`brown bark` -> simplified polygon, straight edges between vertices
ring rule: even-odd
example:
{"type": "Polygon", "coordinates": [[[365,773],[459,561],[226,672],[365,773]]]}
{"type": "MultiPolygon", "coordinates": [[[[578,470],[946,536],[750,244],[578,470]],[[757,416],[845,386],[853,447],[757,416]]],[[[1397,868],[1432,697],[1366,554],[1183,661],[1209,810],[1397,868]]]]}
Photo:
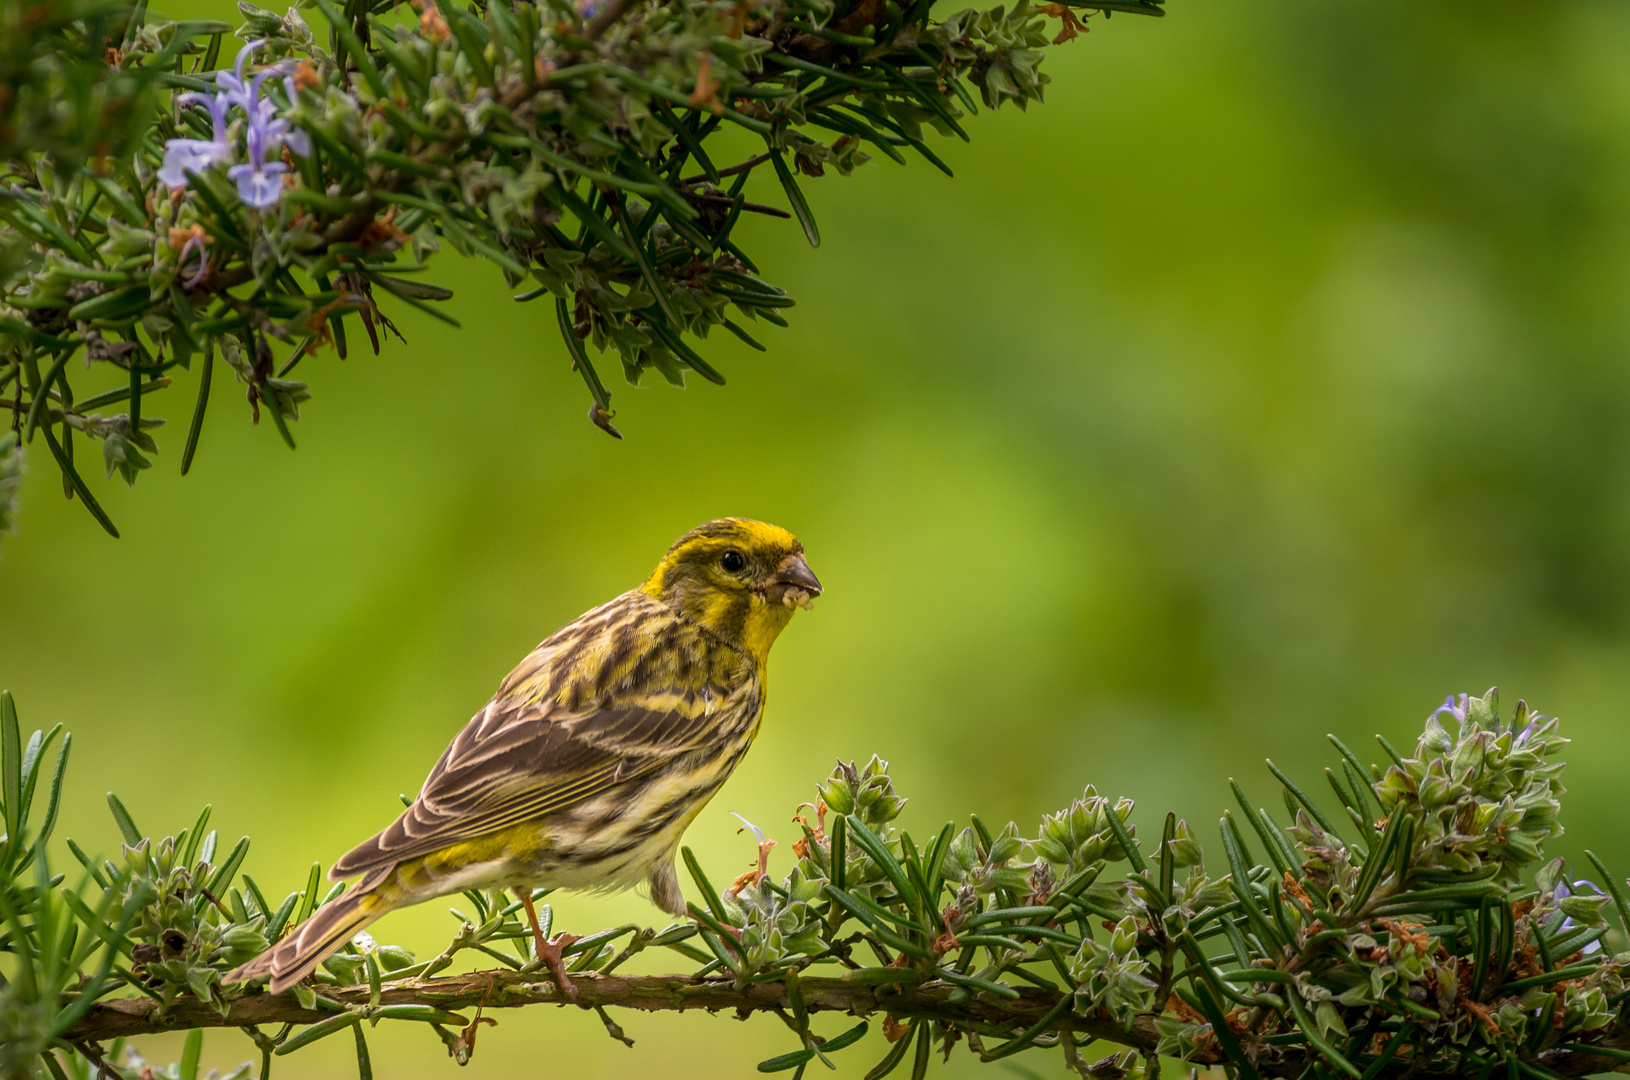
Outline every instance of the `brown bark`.
{"type": "MultiPolygon", "coordinates": [[[[809,1012],[835,1012],[864,1016],[886,1013],[900,1020],[921,1019],[951,1022],[985,1032],[987,1048],[1036,1024],[1059,1002],[1059,993],[1038,988],[1021,988],[1018,1000],[980,993],[959,1004],[948,1000],[956,988],[944,983],[878,986],[839,978],[805,977],[798,982],[809,1012]]],[[[191,1028],[252,1026],[273,1023],[309,1024],[337,1015],[333,1008],[304,1009],[291,991],[277,996],[256,991],[232,1001],[226,1015],[188,996],[162,1011],[155,1000],[141,996],[97,1003],[64,1037],[78,1044],[191,1028]]],[[[578,1008],[611,1007],[642,1011],[731,1010],[742,1014],[791,1010],[784,982],[762,982],[738,989],[730,982],[677,975],[631,976],[584,973],[571,976],[578,990],[578,1008]]],[[[567,1004],[547,972],[489,971],[385,985],[380,1005],[421,1004],[450,1011],[567,1004]]],[[[1157,1044],[1153,1016],[1139,1016],[1129,1031],[1106,1021],[1067,1013],[1054,1026],[1145,1052],[1157,1044]]],[[[1553,1050],[1539,1062],[1552,1073],[1569,1077],[1630,1069],[1630,1062],[1599,1055],[1553,1050]]],[[[1264,1078],[1300,1077],[1308,1063],[1301,1047],[1266,1048],[1257,1068],[1264,1078]]],[[[318,986],[320,994],[366,1018],[369,1002],[368,986],[318,986]]],[[[1407,1056],[1383,1072],[1382,1077],[1446,1075],[1439,1070],[1415,1070],[1407,1056]]],[[[1225,1060],[1213,1043],[1192,1059],[1196,1065],[1215,1064],[1225,1060]]]]}
{"type": "MultiPolygon", "coordinates": [[[[878,986],[836,978],[805,977],[799,984],[810,1012],[846,1012],[857,1016],[889,1012],[900,1018],[925,1018],[1012,1027],[1014,1035],[1037,1021],[1060,1000],[1057,992],[1024,988],[1016,1001],[982,994],[958,1005],[946,1000],[955,988],[941,982],[924,987],[897,985],[878,986]]],[[[226,1015],[186,995],[165,1010],[149,997],[114,999],[95,1004],[64,1037],[71,1042],[96,1041],[198,1027],[232,1027],[276,1023],[308,1024],[336,1015],[333,1009],[302,1007],[292,991],[277,996],[255,991],[232,1001],[226,1015]]],[[[791,1009],[784,982],[762,982],[737,989],[728,980],[703,980],[681,975],[633,976],[574,973],[579,1007],[618,1007],[643,1011],[724,1010],[767,1011],[791,1009]]],[[[423,1004],[449,1011],[567,1004],[547,972],[488,971],[384,985],[379,1004],[423,1004]]],[[[1067,1016],[1062,1022],[1075,1031],[1140,1047],[1152,1047],[1156,1041],[1151,1020],[1141,1016],[1130,1034],[1103,1020],[1067,1016]]],[[[367,1015],[368,986],[317,986],[320,995],[367,1015]]]]}

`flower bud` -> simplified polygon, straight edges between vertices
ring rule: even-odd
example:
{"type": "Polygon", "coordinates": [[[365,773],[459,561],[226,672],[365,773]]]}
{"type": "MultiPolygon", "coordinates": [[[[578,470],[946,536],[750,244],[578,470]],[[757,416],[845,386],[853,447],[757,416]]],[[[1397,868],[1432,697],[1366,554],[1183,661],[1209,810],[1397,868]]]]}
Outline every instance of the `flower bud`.
{"type": "Polygon", "coordinates": [[[823,786],[818,786],[816,790],[831,810],[842,816],[854,812],[855,804],[853,793],[847,781],[841,777],[835,776],[823,786]]]}
{"type": "Polygon", "coordinates": [[[1535,881],[1535,888],[1542,893],[1553,892],[1563,877],[1565,866],[1565,861],[1561,856],[1549,861],[1536,872],[1535,881]]]}
{"type": "Polygon", "coordinates": [[[337,977],[342,983],[351,984],[358,982],[364,962],[361,957],[343,953],[336,953],[323,961],[322,966],[337,977]]]}
{"type": "Polygon", "coordinates": [[[236,925],[226,930],[221,936],[220,945],[224,951],[224,960],[234,965],[249,960],[266,949],[269,944],[263,934],[252,926],[236,925]]]}
{"type": "Polygon", "coordinates": [[[1440,754],[1445,753],[1452,749],[1454,745],[1453,739],[1438,720],[1435,713],[1427,718],[1424,732],[1420,741],[1421,750],[1426,754],[1440,754]]]}
{"type": "Polygon", "coordinates": [[[416,959],[415,954],[403,947],[396,945],[386,945],[379,947],[376,951],[375,956],[382,970],[388,972],[399,970],[413,965],[416,959]]]}
{"type": "Polygon", "coordinates": [[[1565,915],[1587,926],[1594,927],[1604,925],[1605,920],[1601,911],[1609,898],[1604,895],[1597,895],[1576,893],[1559,901],[1558,906],[1565,915]]]}

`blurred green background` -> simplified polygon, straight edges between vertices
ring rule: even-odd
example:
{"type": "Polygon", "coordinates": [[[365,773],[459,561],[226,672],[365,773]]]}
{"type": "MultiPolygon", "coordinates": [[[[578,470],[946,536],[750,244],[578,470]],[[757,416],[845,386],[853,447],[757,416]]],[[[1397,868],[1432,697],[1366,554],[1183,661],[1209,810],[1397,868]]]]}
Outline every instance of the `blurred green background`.
{"type": "MultiPolygon", "coordinates": [[[[591,428],[547,306],[513,304],[491,267],[443,262],[463,332],[396,310],[409,345],[302,364],[313,389],[290,454],[269,424],[251,429],[239,389],[220,381],[192,477],[176,475],[193,377],[169,392],[157,466],[137,487],[96,486],[126,538],[115,543],[61,494],[54,468],[36,456],[0,566],[0,672],[30,727],[65,722],[76,736],[64,830],[92,850],[118,842],[101,793],[118,789],[145,831],[175,832],[209,801],[226,840],[252,833],[251,873],[280,893],[390,819],[450,737],[529,647],[567,619],[636,583],[677,533],[721,513],[766,517],[798,532],[829,591],[776,648],[771,711],[758,746],[688,836],[718,879],[747,866],[732,809],[790,843],[789,814],[837,758],[889,757],[919,834],[972,810],[1032,829],[1087,784],[1136,798],[1145,831],[1170,807],[1194,822],[1212,857],[1230,775],[1275,808],[1265,755],[1316,784],[1329,730],[1367,748],[1376,730],[1403,744],[1445,694],[1496,685],[1562,717],[1574,743],[1564,853],[1591,847],[1630,871],[1630,835],[1613,826],[1629,767],[1630,537],[1630,7],[1604,3],[1172,1],[1166,20],[1118,17],[1050,56],[1049,104],[972,121],[973,144],[937,143],[958,177],[886,163],[809,185],[826,242],[812,252],[791,223],[750,221],[767,276],[798,296],[790,332],[766,328],[769,356],[717,339],[705,351],[731,385],[614,387],[622,444],[591,428]]],[[[610,1042],[592,1015],[554,1009],[501,1014],[465,1076],[748,1075],[759,1058],[794,1048],[774,1019],[624,1016],[634,1050],[610,1042]]],[[[430,1035],[403,1030],[374,1039],[380,1076],[453,1075],[430,1035]]],[[[563,900],[563,925],[579,931],[658,915],[639,898],[563,900]]],[[[381,938],[432,951],[454,928],[441,903],[382,923],[381,938]]],[[[288,1065],[308,1076],[351,1075],[349,1040],[334,1040],[288,1065]]],[[[225,1067],[251,1055],[248,1040],[229,1032],[206,1041],[205,1063],[225,1067]]],[[[231,17],[229,4],[200,0],[171,13],[231,17]]],[[[840,1057],[845,1076],[869,1067],[872,1044],[840,1057]]],[[[959,1056],[953,1075],[1001,1072],[959,1056]]]]}

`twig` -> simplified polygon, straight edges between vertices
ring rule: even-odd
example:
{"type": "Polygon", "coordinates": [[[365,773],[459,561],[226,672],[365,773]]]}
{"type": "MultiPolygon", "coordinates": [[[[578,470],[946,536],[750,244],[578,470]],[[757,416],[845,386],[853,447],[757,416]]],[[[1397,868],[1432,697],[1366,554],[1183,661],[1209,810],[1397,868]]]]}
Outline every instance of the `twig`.
{"type": "Polygon", "coordinates": [[[98,1080],[118,1080],[119,1074],[105,1058],[98,1047],[88,1040],[75,1044],[75,1050],[96,1068],[98,1080]]]}
{"type": "MultiPolygon", "coordinates": [[[[951,1000],[958,988],[941,981],[917,986],[873,986],[838,978],[802,977],[798,983],[808,1012],[839,1012],[857,1016],[887,1013],[901,1021],[916,1019],[955,1023],[989,1031],[1025,1029],[1059,1005],[1062,994],[1037,987],[1022,987],[1016,1000],[981,993],[957,1004],[951,1000]]],[[[181,997],[164,1012],[153,998],[128,998],[99,1002],[63,1037],[76,1045],[181,1029],[231,1026],[248,1028],[267,1023],[308,1024],[333,1017],[334,1012],[303,1008],[292,991],[281,995],[252,993],[232,1001],[225,1015],[191,997],[181,997]]],[[[569,976],[577,991],[576,1004],[602,1013],[609,1007],[656,1012],[698,1010],[778,1013],[790,1008],[785,982],[759,982],[737,989],[730,981],[678,976],[612,976],[578,972],[569,976]]],[[[379,1005],[422,1004],[449,1011],[481,1006],[490,1009],[568,1003],[551,977],[534,973],[486,971],[385,985],[379,1005]]],[[[1066,1030],[1131,1048],[1147,1057],[1158,1043],[1154,1015],[1139,1015],[1128,1030],[1102,1019],[1066,1012],[1057,1023],[1061,1038],[1066,1030]]],[[[1572,1077],[1622,1067],[1625,1061],[1600,1054],[1572,1052],[1550,1056],[1544,1063],[1551,1073],[1572,1077]]],[[[1258,1063],[1265,1079],[1301,1076],[1309,1063],[1303,1051],[1287,1051],[1258,1063]]],[[[366,1018],[370,1013],[370,987],[323,987],[323,995],[366,1018]]],[[[1224,1063],[1225,1057],[1214,1044],[1204,1047],[1189,1060],[1194,1066],[1224,1063]]]]}
{"type": "MultiPolygon", "coordinates": [[[[1023,988],[1016,1000],[980,994],[958,1005],[947,1000],[958,988],[938,982],[921,986],[876,986],[838,978],[803,977],[799,982],[808,1011],[834,1011],[862,1015],[887,1011],[898,1017],[960,1020],[999,1026],[1032,1023],[1059,1003],[1060,994],[1038,988],[1023,988]]],[[[333,1012],[303,1007],[292,991],[279,995],[251,993],[232,1001],[225,1015],[189,996],[182,996],[161,1014],[160,1003],[147,997],[106,1000],[97,1004],[63,1037],[75,1044],[198,1027],[242,1027],[273,1023],[307,1024],[334,1016],[333,1012]]],[[[790,1007],[784,982],[755,982],[738,990],[729,980],[708,980],[685,976],[608,976],[587,972],[569,975],[579,994],[576,1004],[589,1008],[617,1007],[649,1012],[726,1009],[769,1012],[790,1007]]],[[[379,1005],[426,1004],[449,1012],[484,1004],[489,1009],[567,1003],[553,980],[546,974],[494,970],[384,985],[379,1005]]],[[[1076,1016],[1065,1021],[1072,1030],[1139,1048],[1155,1046],[1153,1017],[1140,1017],[1129,1032],[1106,1021],[1076,1016]]],[[[322,986],[323,996],[367,1015],[371,988],[361,984],[347,987],[322,986]]]]}
{"type": "MultiPolygon", "coordinates": [[[[792,217],[790,213],[775,207],[751,202],[742,202],[742,210],[752,212],[785,219],[792,217]]],[[[688,200],[699,202],[706,202],[726,206],[731,205],[736,201],[726,196],[692,192],[684,192],[682,196],[688,200]]]]}
{"type": "MultiPolygon", "coordinates": [[[[770,160],[772,155],[766,152],[754,156],[736,165],[721,169],[716,173],[719,177],[735,175],[753,168],[770,160]]],[[[707,174],[702,174],[683,179],[679,182],[679,186],[692,186],[711,179],[707,174]]]]}

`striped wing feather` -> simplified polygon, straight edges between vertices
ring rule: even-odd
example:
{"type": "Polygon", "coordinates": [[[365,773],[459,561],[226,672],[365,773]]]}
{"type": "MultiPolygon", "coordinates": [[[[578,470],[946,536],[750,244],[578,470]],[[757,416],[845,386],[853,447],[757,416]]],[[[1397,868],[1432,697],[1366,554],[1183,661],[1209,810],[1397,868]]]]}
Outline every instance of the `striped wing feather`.
{"type": "Polygon", "coordinates": [[[673,618],[664,607],[653,613],[628,596],[578,620],[546,641],[517,668],[497,694],[458,734],[430,773],[419,796],[391,826],[339,859],[329,874],[337,879],[392,865],[559,811],[659,768],[677,755],[703,748],[718,737],[720,727],[759,709],[758,679],[752,663],[711,636],[673,618]],[[629,623],[648,623],[643,634],[629,634],[629,623]]]}

